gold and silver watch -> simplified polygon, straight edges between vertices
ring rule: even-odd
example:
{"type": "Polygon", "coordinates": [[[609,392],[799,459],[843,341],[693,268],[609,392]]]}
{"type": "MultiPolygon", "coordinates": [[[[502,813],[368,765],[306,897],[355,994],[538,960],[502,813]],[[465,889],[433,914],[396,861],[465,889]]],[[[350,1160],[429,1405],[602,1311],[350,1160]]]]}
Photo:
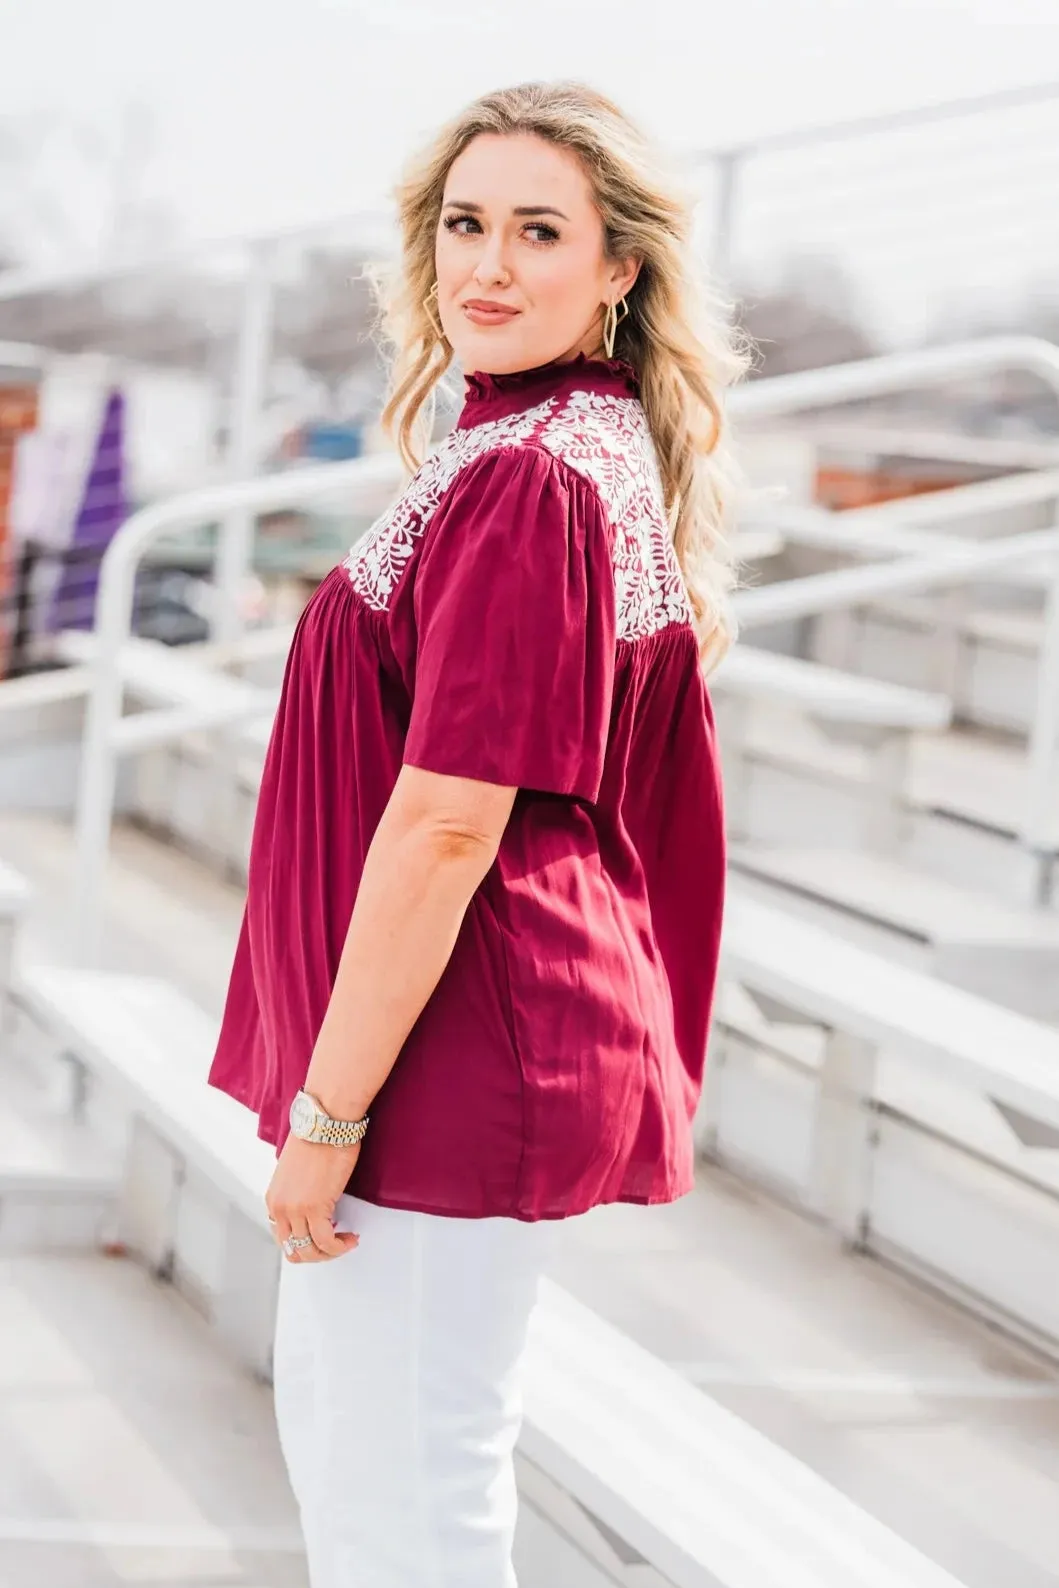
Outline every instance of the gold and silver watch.
{"type": "Polygon", "coordinates": [[[369,1115],[353,1122],[336,1120],[327,1113],[317,1099],[304,1090],[299,1090],[292,1102],[289,1116],[291,1131],[297,1137],[308,1142],[339,1146],[350,1146],[359,1143],[366,1133],[369,1115]]]}

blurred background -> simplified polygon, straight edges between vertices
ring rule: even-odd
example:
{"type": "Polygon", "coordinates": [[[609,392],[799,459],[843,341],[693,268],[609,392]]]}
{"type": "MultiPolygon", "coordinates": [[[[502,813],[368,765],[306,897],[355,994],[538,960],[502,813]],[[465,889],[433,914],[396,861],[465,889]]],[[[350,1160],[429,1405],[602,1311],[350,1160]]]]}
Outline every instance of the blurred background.
{"type": "MultiPolygon", "coordinates": [[[[701,1185],[672,1209],[600,1209],[571,1234],[545,1313],[520,1456],[520,1579],[526,1588],[1053,1588],[1059,1581],[1059,11],[1055,0],[608,0],[182,0],[0,0],[0,975],[0,1578],[3,1588],[296,1587],[308,1580],[267,1399],[275,1255],[260,1224],[261,1157],[240,1111],[202,1086],[239,923],[257,786],[290,631],[309,594],[390,500],[400,475],[378,423],[386,376],[364,270],[396,249],[390,194],[405,157],[470,97],[511,82],[576,76],[611,94],[667,149],[696,200],[696,257],[756,346],[755,369],[730,406],[750,489],[737,529],[742,641],[712,682],[725,759],[732,870],[726,965],[697,1132],[701,1185]],[[143,541],[120,570],[103,556],[133,516],[143,541]],[[131,590],[129,618],[104,619],[101,585],[131,590]]],[[[456,379],[441,394],[439,434],[459,408],[456,379]]]]}
{"type": "MultiPolygon", "coordinates": [[[[76,533],[86,459],[102,432],[101,393],[118,396],[106,435],[120,435],[120,510],[219,475],[233,454],[269,469],[373,446],[385,372],[371,336],[371,302],[362,267],[393,249],[389,192],[405,155],[450,111],[488,84],[533,76],[578,75],[609,90],[668,148],[699,198],[698,247],[760,349],[756,378],[1001,331],[1055,336],[1059,101],[1051,74],[1058,45],[1051,5],[844,0],[702,8],[692,21],[679,4],[659,4],[646,31],[633,7],[540,5],[530,27],[505,4],[204,3],[75,7],[44,0],[30,9],[4,5],[0,129],[0,339],[39,346],[41,358],[9,350],[7,431],[33,426],[34,439],[20,447],[13,534],[55,550],[76,533]],[[234,385],[247,270],[267,272],[269,348],[254,437],[241,434],[234,385]]],[[[1051,400],[1038,382],[1008,371],[952,390],[889,394],[886,412],[998,442],[1040,436],[1051,400]]],[[[299,521],[300,564],[288,522],[272,523],[261,556],[312,570],[349,540],[345,527],[320,514],[299,521]]],[[[839,469],[829,492],[863,491],[839,469]]],[[[193,584],[155,584],[195,599],[193,584]]],[[[28,666],[27,640],[8,666],[28,666]]],[[[39,557],[24,583],[39,586],[39,557]]]]}

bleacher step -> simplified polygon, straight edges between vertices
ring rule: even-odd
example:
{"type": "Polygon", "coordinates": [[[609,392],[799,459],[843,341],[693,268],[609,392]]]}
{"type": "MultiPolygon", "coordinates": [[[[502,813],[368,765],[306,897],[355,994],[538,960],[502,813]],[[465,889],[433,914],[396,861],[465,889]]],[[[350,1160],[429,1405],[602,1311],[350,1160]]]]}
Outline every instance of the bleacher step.
{"type": "MultiPolygon", "coordinates": [[[[1045,615],[1039,606],[971,606],[953,620],[959,632],[968,637],[1035,656],[1039,651],[1045,632],[1045,615]]],[[[872,602],[866,610],[916,629],[934,629],[945,612],[945,592],[924,594],[908,594],[883,596],[872,602]]]]}
{"type": "MultiPolygon", "coordinates": [[[[1027,754],[1024,746],[978,731],[952,729],[942,734],[912,734],[907,796],[910,807],[1011,838],[1017,834],[1027,798],[1027,754]]],[[[811,723],[791,713],[763,706],[752,712],[746,731],[746,752],[751,760],[784,768],[809,780],[858,786],[866,783],[870,772],[867,759],[856,745],[836,742],[823,736],[811,723]]],[[[1059,806],[1047,837],[1046,842],[1059,852],[1059,806]]]]}
{"type": "MultiPolygon", "coordinates": [[[[1028,765],[1026,747],[971,730],[954,731],[936,739],[921,738],[914,740],[910,776],[910,794],[913,805],[1014,837],[1018,832],[1028,798],[1028,765]]],[[[1059,851],[1059,807],[1046,839],[1059,851]]]]}
{"type": "Polygon", "coordinates": [[[1059,964],[1059,918],[1046,912],[1011,908],[990,898],[893,861],[843,850],[783,848],[733,843],[730,857],[735,868],[805,895],[810,895],[926,943],[972,943],[1054,950],[1059,964]]]}
{"type": "Polygon", "coordinates": [[[828,911],[850,916],[927,948],[929,968],[940,977],[1042,1021],[1059,1020],[1059,915],[1047,910],[1020,909],[897,861],[842,849],[806,848],[732,843],[729,856],[734,870],[778,890],[816,903],[828,911]]]}
{"type": "Polygon", "coordinates": [[[120,1180],[120,1160],[97,1136],[77,1124],[53,1094],[27,1077],[12,1056],[0,1068],[0,1253],[95,1250],[109,1238],[120,1180]]]}
{"type": "Polygon", "coordinates": [[[37,1019],[81,1057],[96,1081],[122,1106],[134,1111],[149,1124],[157,1124],[176,1147],[193,1155],[194,1144],[207,1143],[227,1175],[232,1198],[251,1219],[258,1220],[275,1152],[249,1129],[247,1111],[230,1097],[208,1086],[206,1078],[216,1041],[217,1021],[189,1001],[177,989],[159,979],[106,972],[71,971],[47,964],[23,967],[18,982],[20,994],[37,1019]],[[256,1186],[253,1195],[245,1190],[248,1180],[256,1186]]]}
{"type": "MultiPolygon", "coordinates": [[[[848,621],[838,642],[842,662],[871,677],[919,688],[945,688],[952,692],[957,715],[976,724],[1025,734],[1032,719],[1036,674],[1046,623],[1041,609],[970,606],[960,611],[958,591],[947,606],[942,594],[931,599],[922,596],[882,599],[858,610],[848,621]]],[[[829,661],[839,659],[831,648],[836,627],[819,624],[817,644],[829,661]]]]}
{"type": "MultiPolygon", "coordinates": [[[[531,1326],[522,1450],[551,1483],[559,1485],[630,1560],[681,1588],[774,1588],[791,1558],[801,1563],[801,1579],[817,1588],[954,1588],[956,1581],[778,1445],[690,1386],[683,1377],[547,1280],[531,1326]]],[[[37,967],[20,975],[20,994],[105,1085],[123,1089],[128,1106],[153,1134],[138,1139],[170,1184],[155,1210],[164,1224],[154,1249],[169,1259],[159,1270],[202,1294],[204,1313],[223,1341],[257,1372],[268,1372],[279,1258],[265,1225],[264,1189],[274,1158],[238,1105],[203,1085],[216,1024],[165,984],[156,980],[37,967]]]]}
{"type": "Polygon", "coordinates": [[[727,656],[716,676],[715,686],[722,694],[729,693],[753,700],[765,698],[830,723],[897,729],[944,730],[951,718],[950,704],[944,696],[863,677],[809,661],[741,644],[727,656]]]}

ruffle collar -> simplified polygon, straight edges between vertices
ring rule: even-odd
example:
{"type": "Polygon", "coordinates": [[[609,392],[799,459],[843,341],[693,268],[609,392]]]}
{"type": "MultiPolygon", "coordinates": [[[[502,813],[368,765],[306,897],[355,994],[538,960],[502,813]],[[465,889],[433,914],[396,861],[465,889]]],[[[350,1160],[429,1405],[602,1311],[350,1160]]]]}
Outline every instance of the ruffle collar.
{"type": "Polygon", "coordinates": [[[569,360],[554,360],[533,368],[500,374],[475,371],[465,375],[465,405],[458,424],[463,427],[520,411],[559,391],[578,390],[639,396],[639,381],[634,367],[626,359],[593,357],[581,352],[569,360]]]}

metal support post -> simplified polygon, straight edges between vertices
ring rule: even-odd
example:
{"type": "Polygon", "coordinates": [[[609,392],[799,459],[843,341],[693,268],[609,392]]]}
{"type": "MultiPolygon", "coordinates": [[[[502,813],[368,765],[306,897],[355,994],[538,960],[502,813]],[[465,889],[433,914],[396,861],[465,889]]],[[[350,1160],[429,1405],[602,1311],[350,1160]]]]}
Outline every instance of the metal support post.
{"type": "MultiPolygon", "coordinates": [[[[272,248],[262,244],[252,250],[244,291],[231,410],[231,422],[227,460],[229,477],[241,479],[257,475],[262,461],[262,419],[266,400],[272,341],[274,294],[272,248]]],[[[211,635],[219,642],[236,640],[244,628],[243,597],[252,560],[256,516],[245,507],[229,513],[221,523],[215,571],[215,605],[211,635]]],[[[233,830],[238,788],[238,755],[232,735],[210,735],[211,763],[207,771],[205,806],[223,864],[233,830]]]]}
{"type": "Polygon", "coordinates": [[[748,750],[752,702],[744,697],[728,695],[721,690],[714,704],[716,725],[721,752],[724,776],[726,832],[730,841],[743,841],[749,836],[751,766],[748,750]]]}
{"type": "Polygon", "coordinates": [[[879,732],[873,743],[869,740],[869,777],[865,829],[865,848],[870,853],[892,855],[897,852],[908,831],[907,800],[911,744],[911,732],[905,728],[879,732]]]}
{"type": "Polygon", "coordinates": [[[807,1201],[851,1246],[862,1246],[866,1237],[870,1203],[871,1162],[875,1144],[874,1094],[876,1081],[877,1052],[873,1045],[838,1029],[829,1031],[819,1080],[811,1167],[807,1201]]]}
{"type": "MultiPolygon", "coordinates": [[[[231,410],[231,418],[226,471],[231,479],[246,479],[256,474],[261,462],[261,430],[271,352],[274,290],[272,249],[262,245],[252,251],[244,289],[231,410]]],[[[249,509],[241,508],[229,512],[221,523],[216,565],[216,604],[211,637],[222,642],[236,638],[242,631],[241,597],[252,558],[254,515],[249,509]]]]}
{"type": "Polygon", "coordinates": [[[743,155],[742,150],[725,150],[717,155],[714,160],[717,176],[717,189],[714,206],[714,228],[710,244],[709,261],[711,273],[717,283],[726,289],[730,283],[731,275],[736,208],[743,155]]]}
{"type": "Polygon", "coordinates": [[[1059,562],[1059,558],[1046,599],[1044,632],[1039,660],[1036,697],[1030,735],[1026,807],[1022,833],[1023,845],[1036,861],[1035,902],[1044,905],[1050,900],[1056,845],[1059,834],[1059,562]]]}
{"type": "Polygon", "coordinates": [[[273,1341],[281,1259],[277,1246],[267,1230],[252,1224],[242,1211],[234,1207],[227,1209],[221,1285],[212,1298],[212,1318],[218,1333],[240,1362],[264,1382],[271,1378],[273,1341]]]}
{"type": "Polygon", "coordinates": [[[118,1240],[141,1257],[156,1275],[168,1277],[171,1269],[177,1205],[185,1167],[175,1149],[143,1119],[137,1115],[131,1123],[118,1214],[118,1240]]]}
{"type": "MultiPolygon", "coordinates": [[[[130,632],[139,537],[132,528],[126,534],[120,531],[103,558],[96,614],[95,651],[92,666],[92,684],[87,698],[76,814],[76,861],[72,951],[75,962],[89,967],[99,956],[102,894],[105,878],[117,780],[115,732],[123,711],[124,685],[121,667],[121,649],[130,632]]],[[[150,521],[150,510],[138,516],[139,528],[150,521]]]]}

